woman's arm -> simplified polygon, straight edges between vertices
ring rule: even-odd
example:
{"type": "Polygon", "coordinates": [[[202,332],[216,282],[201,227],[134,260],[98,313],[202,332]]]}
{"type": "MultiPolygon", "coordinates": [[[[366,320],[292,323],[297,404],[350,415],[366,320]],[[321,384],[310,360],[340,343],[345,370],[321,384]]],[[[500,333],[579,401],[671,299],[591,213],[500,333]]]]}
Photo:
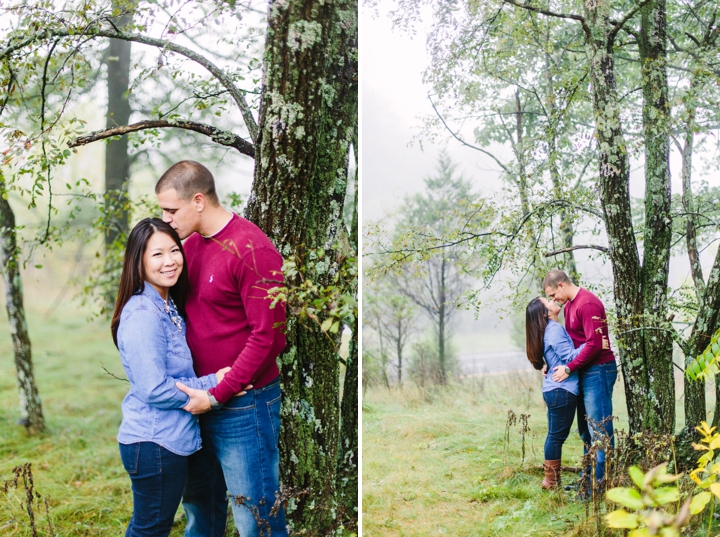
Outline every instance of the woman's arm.
{"type": "Polygon", "coordinates": [[[173,378],[167,375],[166,362],[168,343],[162,322],[158,315],[149,309],[140,308],[121,318],[118,334],[118,344],[124,369],[138,398],[150,405],[164,409],[180,409],[188,403],[189,397],[174,386],[177,379],[198,389],[208,389],[217,383],[216,375],[212,374],[201,378],[193,377],[173,378]]]}
{"type": "Polygon", "coordinates": [[[574,359],[581,351],[585,344],[576,349],[570,337],[563,326],[556,324],[547,332],[549,332],[546,336],[548,347],[550,347],[558,357],[561,364],[565,365],[574,359]]]}

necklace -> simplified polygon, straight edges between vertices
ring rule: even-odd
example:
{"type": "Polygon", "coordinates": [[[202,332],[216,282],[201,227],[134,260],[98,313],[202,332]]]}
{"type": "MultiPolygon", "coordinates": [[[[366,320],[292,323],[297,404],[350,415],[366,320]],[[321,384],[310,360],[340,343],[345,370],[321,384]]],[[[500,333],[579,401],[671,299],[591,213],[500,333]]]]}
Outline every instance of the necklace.
{"type": "Polygon", "coordinates": [[[164,308],[166,313],[170,316],[172,323],[177,327],[178,331],[182,331],[182,319],[178,312],[172,297],[169,296],[164,308]]]}

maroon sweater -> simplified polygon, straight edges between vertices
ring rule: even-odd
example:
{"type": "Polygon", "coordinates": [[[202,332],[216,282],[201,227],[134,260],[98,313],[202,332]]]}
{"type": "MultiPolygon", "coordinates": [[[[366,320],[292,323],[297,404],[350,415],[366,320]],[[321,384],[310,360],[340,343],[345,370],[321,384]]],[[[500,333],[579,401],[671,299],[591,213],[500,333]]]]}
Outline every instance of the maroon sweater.
{"type": "Polygon", "coordinates": [[[615,357],[611,349],[602,349],[602,336],[608,337],[608,333],[605,309],[601,301],[590,291],[580,288],[575,298],[565,304],[564,311],[565,327],[576,348],[585,343],[586,345],[576,358],[569,363],[567,367],[574,371],[587,366],[611,362],[615,361],[615,357]]]}
{"type": "Polygon", "coordinates": [[[192,352],[195,372],[199,376],[207,375],[227,366],[233,367],[218,385],[210,391],[220,403],[225,402],[249,384],[260,389],[279,375],[276,358],[285,348],[285,306],[279,303],[272,309],[267,290],[279,284],[262,280],[282,280],[282,258],[268,237],[253,223],[233,214],[231,221],[213,237],[204,237],[194,232],[184,243],[189,281],[189,289],[186,306],[187,321],[187,341],[192,352]]]}

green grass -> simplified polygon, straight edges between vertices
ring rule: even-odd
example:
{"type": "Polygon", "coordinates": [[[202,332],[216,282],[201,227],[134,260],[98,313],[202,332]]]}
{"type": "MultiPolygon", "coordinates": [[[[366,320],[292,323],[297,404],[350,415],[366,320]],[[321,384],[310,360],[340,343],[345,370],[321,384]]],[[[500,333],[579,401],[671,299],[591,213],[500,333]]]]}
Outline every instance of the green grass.
{"type": "MultiPolygon", "coordinates": [[[[531,535],[562,535],[585,522],[584,504],[571,501],[562,493],[547,493],[540,490],[542,454],[546,426],[539,381],[530,375],[517,373],[472,379],[444,388],[421,389],[410,387],[389,391],[377,388],[367,391],[363,403],[363,533],[367,536],[443,535],[462,536],[531,535]],[[509,408],[517,414],[529,414],[530,431],[526,435],[526,458],[522,465],[520,428],[516,426],[511,428],[510,448],[505,462],[504,443],[505,425],[509,408]]],[[[576,433],[565,443],[564,464],[577,465],[583,448],[576,433]]]]}
{"type": "MultiPolygon", "coordinates": [[[[13,477],[13,467],[28,462],[32,464],[35,491],[49,500],[50,515],[57,536],[123,535],[132,512],[132,497],[129,479],[120,460],[116,436],[122,418],[121,403],[128,385],[105,372],[103,366],[119,377],[125,377],[118,354],[112,342],[107,321],[90,321],[89,310],[71,304],[67,298],[49,317],[48,313],[62,286],[35,276],[44,274],[33,269],[25,274],[27,316],[33,351],[34,368],[48,430],[42,435],[28,438],[23,427],[17,425],[19,406],[11,341],[5,311],[0,316],[0,398],[4,404],[0,405],[0,483],[13,477]]],[[[0,489],[0,536],[32,536],[27,512],[19,505],[26,495],[22,485],[5,493],[0,489]]],[[[36,516],[39,535],[49,535],[44,506],[36,516]]],[[[181,520],[172,531],[171,536],[182,536],[184,524],[181,520]]]]}
{"type": "MultiPolygon", "coordinates": [[[[362,419],[362,488],[363,536],[422,536],[437,535],[482,537],[541,535],[587,537],[598,535],[596,517],[586,517],[585,505],[564,492],[541,491],[543,447],[547,431],[546,412],[541,393],[540,375],[536,372],[516,372],[506,374],[478,376],[443,387],[420,388],[408,383],[401,388],[371,387],[364,393],[362,419]],[[529,413],[525,460],[523,464],[520,425],[511,426],[509,448],[506,461],[504,438],[509,409],[518,416],[529,413]]],[[[575,424],[563,450],[563,466],[580,467],[582,447],[575,424]]],[[[629,430],[623,385],[620,380],[615,387],[613,398],[616,430],[629,430]]],[[[678,373],[676,380],[677,431],[683,427],[682,377],[678,373]]],[[[691,535],[707,535],[706,513],[694,520],[691,535]]],[[[714,408],[714,385],[708,385],[708,409],[714,408]]],[[[563,476],[565,482],[576,479],[577,474],[565,472],[563,476]]],[[[617,531],[603,530],[606,536],[623,535],[617,531]]]]}
{"type": "MultiPolygon", "coordinates": [[[[399,389],[374,388],[367,391],[363,400],[363,536],[443,535],[458,536],[593,535],[595,520],[586,518],[584,505],[563,492],[541,491],[543,448],[547,427],[538,374],[525,372],[472,378],[446,387],[418,388],[409,385],[399,389]],[[523,464],[520,425],[511,427],[509,448],[506,461],[504,436],[509,409],[517,415],[530,414],[523,464]]],[[[579,466],[583,445],[574,429],[564,446],[563,465],[579,466]]],[[[627,427],[622,389],[619,384],[614,397],[616,412],[620,414],[620,427],[627,427]]],[[[576,474],[564,474],[565,481],[576,479],[576,474]]]]}

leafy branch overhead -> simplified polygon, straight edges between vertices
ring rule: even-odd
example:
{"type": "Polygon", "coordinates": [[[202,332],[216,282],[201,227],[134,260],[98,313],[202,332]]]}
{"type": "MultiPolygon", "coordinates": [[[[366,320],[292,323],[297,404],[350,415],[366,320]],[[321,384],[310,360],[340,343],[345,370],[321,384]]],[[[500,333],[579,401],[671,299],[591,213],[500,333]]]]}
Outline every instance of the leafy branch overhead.
{"type": "MultiPolygon", "coordinates": [[[[8,13],[15,13],[27,26],[20,26],[8,34],[4,47],[0,49],[0,61],[7,65],[27,55],[29,51],[35,52],[50,43],[54,49],[58,44],[66,55],[65,64],[77,56],[81,57],[81,48],[91,41],[99,39],[116,39],[150,46],[159,50],[161,55],[175,53],[203,67],[229,94],[242,115],[246,127],[253,141],[257,138],[258,126],[245,96],[246,92],[236,85],[236,75],[219,67],[205,55],[199,53],[170,39],[153,37],[142,33],[143,25],[136,25],[137,32],[119,30],[113,21],[119,14],[105,9],[72,11],[64,12],[68,18],[44,16],[42,10],[32,11],[24,7],[8,8],[8,13]]],[[[223,145],[234,147],[244,154],[253,156],[252,144],[219,129],[187,120],[177,119],[171,121],[158,120],[152,127],[143,123],[130,126],[119,126],[115,129],[128,128],[124,133],[111,128],[103,133],[94,133],[96,139],[122,134],[143,128],[177,127],[196,131],[205,134],[223,145]]],[[[92,141],[78,139],[70,142],[71,147],[92,141]]]]}

